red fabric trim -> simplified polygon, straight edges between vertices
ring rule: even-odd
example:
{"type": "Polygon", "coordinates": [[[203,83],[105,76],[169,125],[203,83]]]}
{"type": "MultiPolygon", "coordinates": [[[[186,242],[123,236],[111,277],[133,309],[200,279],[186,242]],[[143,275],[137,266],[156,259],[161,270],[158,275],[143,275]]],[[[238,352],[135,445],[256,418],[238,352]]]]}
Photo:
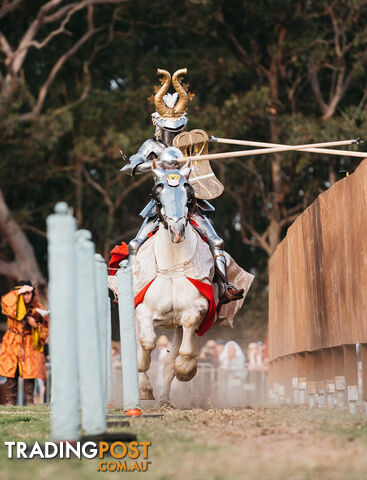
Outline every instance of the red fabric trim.
{"type": "Polygon", "coordinates": [[[211,284],[204,283],[199,280],[186,277],[199,291],[203,295],[206,297],[209,302],[209,306],[207,314],[196,333],[199,336],[201,336],[208,331],[211,327],[213,323],[215,316],[216,312],[216,308],[213,289],[211,284]]]}
{"type": "Polygon", "coordinates": [[[119,267],[120,262],[128,258],[128,245],[124,242],[122,242],[121,245],[116,245],[110,252],[110,257],[111,255],[110,261],[108,266],[109,270],[109,275],[114,275],[116,274],[119,267]]]}
{"type": "MultiPolygon", "coordinates": [[[[199,280],[186,277],[199,291],[203,295],[208,299],[209,303],[209,307],[206,316],[202,322],[199,328],[196,332],[197,336],[201,336],[208,331],[211,327],[213,323],[215,317],[216,311],[216,307],[215,303],[213,290],[212,285],[202,282],[199,280]]],[[[135,304],[135,308],[143,301],[146,293],[148,289],[155,279],[153,279],[136,295],[134,300],[135,304]]]]}
{"type": "Polygon", "coordinates": [[[135,307],[136,308],[144,299],[146,293],[148,289],[155,279],[156,278],[154,278],[136,295],[134,299],[135,307]]]}
{"type": "Polygon", "coordinates": [[[157,226],[157,228],[152,231],[153,232],[148,233],[148,237],[150,238],[157,232],[159,228],[157,226]]]}
{"type": "MultiPolygon", "coordinates": [[[[196,221],[190,216],[189,221],[194,227],[198,227],[198,225],[196,221]]],[[[208,243],[207,238],[198,231],[199,234],[204,242],[208,243]]]]}

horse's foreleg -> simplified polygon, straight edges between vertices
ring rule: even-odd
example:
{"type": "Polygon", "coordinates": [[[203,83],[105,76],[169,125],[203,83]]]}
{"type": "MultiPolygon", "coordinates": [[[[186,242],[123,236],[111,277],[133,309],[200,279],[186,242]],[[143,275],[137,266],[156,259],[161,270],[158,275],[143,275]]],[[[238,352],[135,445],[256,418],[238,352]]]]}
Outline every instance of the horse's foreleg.
{"type": "Polygon", "coordinates": [[[154,400],[153,390],[148,375],[146,373],[150,366],[151,358],[151,351],[155,348],[156,338],[153,326],[153,321],[149,310],[142,304],[136,309],[135,321],[136,319],[137,346],[138,360],[139,380],[140,396],[142,400],[154,400]]]}
{"type": "Polygon", "coordinates": [[[204,301],[194,303],[193,307],[184,312],[182,317],[183,337],[178,356],[175,361],[175,374],[178,380],[183,381],[189,381],[195,376],[197,369],[197,351],[193,337],[195,332],[200,325],[202,320],[205,316],[207,310],[207,306],[204,301]]]}
{"type": "Polygon", "coordinates": [[[169,397],[170,393],[170,389],[172,381],[175,375],[175,361],[178,354],[182,339],[182,330],[183,329],[179,328],[174,330],[172,345],[171,349],[165,360],[163,371],[163,384],[161,396],[159,401],[160,405],[171,405],[169,397]]]}
{"type": "Polygon", "coordinates": [[[155,348],[156,340],[156,335],[153,326],[153,322],[151,312],[142,304],[137,308],[135,317],[136,321],[138,350],[140,355],[138,355],[138,366],[139,372],[143,372],[148,370],[150,366],[151,356],[151,351],[155,348]]]}

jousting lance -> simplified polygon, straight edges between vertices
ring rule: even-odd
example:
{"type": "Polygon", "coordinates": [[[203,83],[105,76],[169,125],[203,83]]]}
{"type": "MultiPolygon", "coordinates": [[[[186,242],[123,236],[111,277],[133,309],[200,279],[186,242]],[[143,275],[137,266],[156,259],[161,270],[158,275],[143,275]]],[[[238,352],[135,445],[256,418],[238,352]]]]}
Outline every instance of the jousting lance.
{"type": "Polygon", "coordinates": [[[211,137],[211,141],[218,143],[222,143],[251,146],[265,146],[268,148],[230,152],[218,153],[202,155],[194,155],[185,157],[179,161],[183,163],[192,160],[199,161],[251,156],[288,151],[305,151],[309,153],[314,153],[365,158],[367,157],[367,152],[358,152],[343,150],[335,150],[322,147],[329,147],[346,145],[359,144],[363,142],[360,138],[334,142],[327,142],[310,144],[296,145],[286,145],[247,141],[241,140],[234,140],[221,138],[211,137]]]}

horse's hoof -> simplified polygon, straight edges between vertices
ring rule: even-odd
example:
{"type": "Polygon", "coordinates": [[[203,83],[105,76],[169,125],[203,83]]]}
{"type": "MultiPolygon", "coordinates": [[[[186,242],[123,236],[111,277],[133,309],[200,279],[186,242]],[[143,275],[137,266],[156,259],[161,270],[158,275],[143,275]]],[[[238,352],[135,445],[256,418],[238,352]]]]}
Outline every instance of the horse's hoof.
{"type": "Polygon", "coordinates": [[[175,375],[178,381],[190,381],[195,375],[197,371],[197,359],[192,357],[184,356],[179,355],[175,361],[175,375]]]}
{"type": "Polygon", "coordinates": [[[150,390],[140,391],[140,399],[143,400],[155,400],[155,398],[152,391],[150,390]]]}

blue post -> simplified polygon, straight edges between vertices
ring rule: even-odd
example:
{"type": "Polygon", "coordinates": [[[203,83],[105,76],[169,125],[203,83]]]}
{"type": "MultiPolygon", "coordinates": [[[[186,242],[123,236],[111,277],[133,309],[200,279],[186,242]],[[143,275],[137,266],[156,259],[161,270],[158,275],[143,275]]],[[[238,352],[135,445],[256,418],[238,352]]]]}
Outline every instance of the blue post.
{"type": "Polygon", "coordinates": [[[140,401],[137,356],[135,318],[134,297],[132,269],[128,264],[127,259],[120,263],[120,268],[117,273],[118,285],[118,294],[119,316],[120,329],[121,349],[122,373],[124,409],[127,411],[141,408],[140,401]]]}
{"type": "Polygon", "coordinates": [[[48,251],[49,289],[49,300],[51,313],[50,326],[50,351],[52,370],[51,405],[51,437],[53,441],[64,440],[79,440],[78,381],[77,335],[76,320],[76,284],[75,265],[76,261],[75,248],[76,219],[69,214],[68,204],[61,202],[55,206],[55,213],[47,218],[48,251]]]}
{"type": "Polygon", "coordinates": [[[101,357],[98,326],[97,321],[97,293],[95,269],[95,249],[94,244],[91,240],[92,236],[88,230],[79,230],[76,232],[77,302],[78,351],[79,355],[79,378],[80,400],[82,419],[82,429],[86,435],[100,434],[106,431],[106,414],[105,410],[101,368],[101,357]]]}

